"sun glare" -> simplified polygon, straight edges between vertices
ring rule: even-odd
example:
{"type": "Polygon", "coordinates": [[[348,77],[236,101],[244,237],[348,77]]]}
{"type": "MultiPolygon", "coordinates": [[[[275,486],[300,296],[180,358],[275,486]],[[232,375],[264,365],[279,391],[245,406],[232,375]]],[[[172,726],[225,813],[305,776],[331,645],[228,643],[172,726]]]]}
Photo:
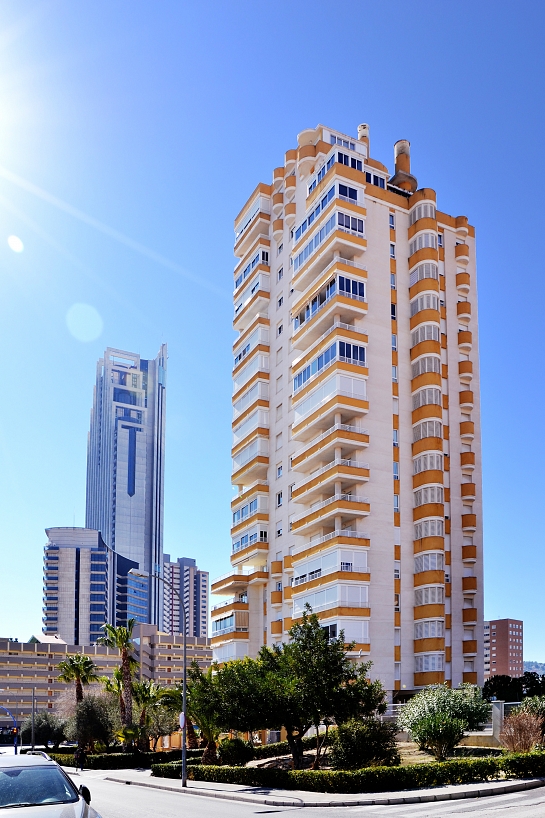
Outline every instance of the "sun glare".
{"type": "Polygon", "coordinates": [[[11,250],[17,253],[21,253],[24,249],[24,245],[21,239],[14,235],[10,235],[7,240],[8,245],[11,250]]]}

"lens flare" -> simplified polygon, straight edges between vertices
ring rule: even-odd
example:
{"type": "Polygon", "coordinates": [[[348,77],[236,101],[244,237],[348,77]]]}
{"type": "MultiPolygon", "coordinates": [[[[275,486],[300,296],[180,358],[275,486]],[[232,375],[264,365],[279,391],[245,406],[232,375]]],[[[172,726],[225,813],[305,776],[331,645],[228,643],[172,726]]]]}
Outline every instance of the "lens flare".
{"type": "Polygon", "coordinates": [[[99,338],[102,333],[104,324],[102,318],[96,309],[91,305],[80,303],[76,303],[69,308],[66,315],[66,322],[68,329],[74,338],[84,343],[93,341],[99,338]]]}
{"type": "Polygon", "coordinates": [[[10,235],[7,240],[8,245],[13,252],[20,253],[24,250],[24,245],[21,239],[14,235],[10,235]]]}

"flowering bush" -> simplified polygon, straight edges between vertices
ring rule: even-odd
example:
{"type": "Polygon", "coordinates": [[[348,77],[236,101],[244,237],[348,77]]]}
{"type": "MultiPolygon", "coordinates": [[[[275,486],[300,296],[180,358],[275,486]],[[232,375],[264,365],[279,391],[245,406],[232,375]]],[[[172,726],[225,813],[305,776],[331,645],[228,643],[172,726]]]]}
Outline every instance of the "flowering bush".
{"type": "Polygon", "coordinates": [[[490,704],[483,698],[480,687],[465,683],[455,689],[451,689],[444,684],[430,686],[417,693],[405,706],[402,710],[398,720],[399,727],[412,733],[416,724],[424,718],[438,714],[465,721],[466,730],[480,730],[489,717],[490,704]]]}
{"type": "Polygon", "coordinates": [[[421,748],[431,752],[437,761],[444,761],[450,755],[463,736],[467,726],[465,720],[454,718],[448,714],[434,713],[423,718],[414,724],[412,728],[412,736],[421,748]]]}

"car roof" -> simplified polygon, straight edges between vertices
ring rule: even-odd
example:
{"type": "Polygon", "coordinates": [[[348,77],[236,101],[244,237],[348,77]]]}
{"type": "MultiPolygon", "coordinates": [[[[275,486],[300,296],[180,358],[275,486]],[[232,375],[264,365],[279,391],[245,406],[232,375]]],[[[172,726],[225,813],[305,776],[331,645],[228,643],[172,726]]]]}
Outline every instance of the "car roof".
{"type": "Polygon", "coordinates": [[[7,767],[47,766],[52,765],[56,765],[56,762],[49,758],[46,758],[42,755],[20,754],[22,755],[0,755],[0,768],[7,767]]]}

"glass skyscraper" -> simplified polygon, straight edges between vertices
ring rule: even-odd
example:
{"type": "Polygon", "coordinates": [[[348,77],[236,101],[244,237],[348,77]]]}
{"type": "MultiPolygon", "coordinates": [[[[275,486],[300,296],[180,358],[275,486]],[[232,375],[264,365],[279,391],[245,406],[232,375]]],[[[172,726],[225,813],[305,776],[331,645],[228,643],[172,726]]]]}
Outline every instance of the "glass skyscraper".
{"type": "MultiPolygon", "coordinates": [[[[148,361],[133,353],[108,347],[98,363],[88,442],[86,509],[86,527],[99,531],[106,545],[120,557],[130,561],[151,574],[161,573],[163,561],[163,509],[167,347],[163,343],[156,358],[148,361]]],[[[162,627],[163,610],[161,582],[152,578],[149,584],[147,603],[147,622],[162,627]]],[[[108,616],[110,623],[127,617],[126,605],[116,600],[116,584],[110,582],[108,596],[108,616]]],[[[118,574],[121,560],[113,567],[113,554],[109,553],[111,575],[118,574]]]]}

